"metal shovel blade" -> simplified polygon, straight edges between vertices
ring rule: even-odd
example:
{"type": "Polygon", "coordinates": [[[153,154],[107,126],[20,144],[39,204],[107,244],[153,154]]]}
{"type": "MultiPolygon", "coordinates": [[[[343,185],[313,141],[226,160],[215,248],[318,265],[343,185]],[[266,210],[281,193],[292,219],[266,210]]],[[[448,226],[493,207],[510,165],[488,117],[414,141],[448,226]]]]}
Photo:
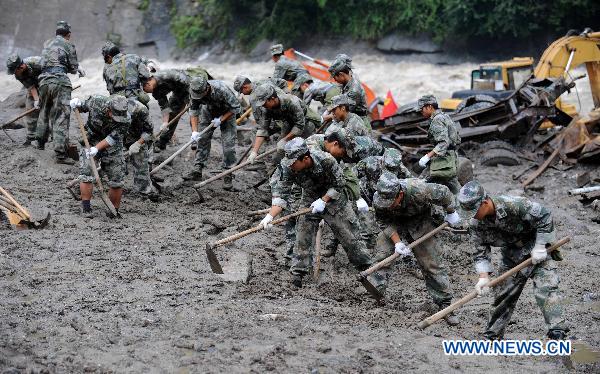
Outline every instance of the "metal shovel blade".
{"type": "Polygon", "coordinates": [[[25,225],[30,229],[41,229],[45,227],[48,223],[51,217],[51,216],[50,212],[48,212],[45,218],[41,220],[37,221],[21,220],[20,224],[24,224],[25,225]]]}
{"type": "Polygon", "coordinates": [[[360,282],[376,301],[380,301],[385,296],[374,286],[368,281],[366,276],[359,274],[357,277],[360,282]]]}
{"type": "Polygon", "coordinates": [[[117,213],[115,208],[114,206],[108,197],[103,193],[101,195],[101,199],[108,209],[108,213],[109,213],[111,218],[113,218],[117,217],[117,213]]]}
{"type": "Polygon", "coordinates": [[[212,271],[216,274],[224,274],[223,270],[219,261],[210,244],[211,243],[207,243],[206,246],[205,250],[207,257],[209,263],[212,271]]]}

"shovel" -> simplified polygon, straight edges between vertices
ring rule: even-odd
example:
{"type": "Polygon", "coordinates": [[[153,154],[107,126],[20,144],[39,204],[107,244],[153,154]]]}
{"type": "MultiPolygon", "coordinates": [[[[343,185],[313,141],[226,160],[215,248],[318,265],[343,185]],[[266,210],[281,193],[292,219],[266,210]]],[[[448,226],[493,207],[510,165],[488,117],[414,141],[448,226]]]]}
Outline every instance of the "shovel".
{"type": "MultiPolygon", "coordinates": [[[[207,243],[205,251],[212,271],[217,274],[224,274],[220,263],[213,250],[218,247],[237,240],[241,238],[264,229],[262,225],[257,226],[217,241],[211,244],[207,243]]],[[[272,221],[272,225],[276,225],[284,222],[292,218],[312,212],[312,208],[308,208],[300,209],[299,211],[272,221]]]]}
{"type": "MultiPolygon", "coordinates": [[[[379,290],[368,281],[367,277],[373,273],[383,268],[388,266],[398,258],[401,254],[395,253],[388,257],[378,263],[363,271],[357,276],[358,279],[372,296],[378,301],[384,297],[379,290]]],[[[429,239],[450,225],[446,222],[445,222],[439,226],[408,245],[408,248],[411,249],[419,245],[425,241],[429,239]]]]}
{"type": "Polygon", "coordinates": [[[0,205],[6,209],[10,212],[16,215],[20,218],[19,224],[23,224],[32,229],[40,229],[46,226],[50,219],[50,213],[48,212],[45,218],[41,220],[37,221],[32,221],[31,216],[27,210],[19,204],[9,192],[4,189],[5,188],[0,187],[0,192],[5,196],[0,196],[0,205]]]}
{"type": "Polygon", "coordinates": [[[252,108],[250,107],[237,119],[236,120],[236,125],[238,125],[247,117],[252,113],[252,108]]]}
{"type": "MultiPolygon", "coordinates": [[[[189,110],[190,106],[190,104],[186,104],[186,105],[181,112],[178,113],[172,120],[168,122],[167,127],[168,128],[170,128],[173,123],[178,120],[189,110]]],[[[154,136],[155,139],[157,139],[161,136],[164,131],[165,130],[161,130],[155,135],[154,136]]]]}
{"type": "MultiPolygon", "coordinates": [[[[101,194],[101,199],[107,208],[112,218],[117,217],[117,212],[114,206],[106,194],[103,187],[96,165],[94,157],[90,157],[89,162],[97,184],[101,194]]],[[[81,134],[84,141],[85,146],[87,149],[91,148],[84,126],[84,124],[80,113],[78,109],[74,109],[75,116],[78,122],[81,134]]]]}
{"type": "MultiPolygon", "coordinates": [[[[250,161],[245,161],[233,167],[210,178],[206,180],[196,184],[193,186],[201,199],[203,199],[200,190],[202,187],[212,182],[230,174],[251,164],[250,161]]],[[[277,148],[272,149],[257,156],[255,160],[259,160],[277,151],[277,148]]]]}
{"type": "MultiPolygon", "coordinates": [[[[418,324],[419,328],[424,329],[430,326],[439,320],[443,318],[455,310],[461,307],[478,296],[476,290],[471,292],[449,306],[427,318],[418,324]]],[[[500,284],[510,277],[523,269],[532,265],[532,258],[527,259],[501,275],[493,279],[488,283],[487,287],[494,287],[500,284]]],[[[566,237],[556,242],[547,248],[547,252],[549,253],[556,250],[563,245],[570,241],[570,237],[566,237]]]]}

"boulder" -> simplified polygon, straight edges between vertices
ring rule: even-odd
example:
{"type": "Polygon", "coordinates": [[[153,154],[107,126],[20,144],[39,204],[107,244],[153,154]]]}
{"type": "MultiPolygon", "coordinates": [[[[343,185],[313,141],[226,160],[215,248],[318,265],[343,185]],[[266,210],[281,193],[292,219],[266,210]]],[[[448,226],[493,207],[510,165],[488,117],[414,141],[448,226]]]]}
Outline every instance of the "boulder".
{"type": "Polygon", "coordinates": [[[433,42],[431,38],[425,35],[409,36],[394,32],[396,33],[389,34],[380,39],[377,43],[377,49],[378,49],[384,52],[395,53],[438,53],[443,51],[440,46],[433,42]]]}

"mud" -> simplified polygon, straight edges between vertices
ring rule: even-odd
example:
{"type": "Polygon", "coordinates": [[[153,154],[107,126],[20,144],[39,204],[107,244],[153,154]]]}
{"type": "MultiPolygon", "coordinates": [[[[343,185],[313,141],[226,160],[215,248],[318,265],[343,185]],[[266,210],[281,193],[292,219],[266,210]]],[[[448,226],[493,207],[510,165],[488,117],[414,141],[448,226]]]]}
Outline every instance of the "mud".
{"type": "MultiPolygon", "coordinates": [[[[308,280],[305,288],[293,290],[283,257],[284,245],[282,228],[258,233],[216,250],[227,275],[213,275],[203,252],[206,244],[251,227],[259,221],[246,216],[247,211],[265,208],[271,201],[266,185],[254,190],[251,186],[263,176],[262,171],[240,171],[233,180],[238,192],[225,192],[219,180],[203,189],[203,200],[179,177],[193,161],[188,151],[160,172],[166,192],[156,204],[126,192],[121,206],[122,220],[108,220],[96,193],[93,202],[96,217],[88,221],[79,217],[79,205],[64,188],[77,174],[76,167],[52,164],[50,146],[45,152],[13,144],[0,132],[0,183],[37,217],[50,210],[53,219],[44,231],[0,231],[0,368],[9,372],[108,372],[143,373],[250,372],[477,372],[566,372],[570,364],[579,372],[599,372],[598,352],[600,345],[598,279],[600,226],[590,220],[595,213],[566,192],[575,186],[575,173],[589,170],[598,177],[598,167],[580,166],[567,172],[549,170],[534,183],[545,187],[542,192],[525,193],[553,210],[559,237],[570,235],[573,241],[563,251],[566,260],[558,264],[572,338],[579,348],[570,363],[555,357],[452,357],[443,355],[442,340],[452,338],[477,339],[484,328],[490,298],[476,299],[460,310],[461,326],[452,328],[441,322],[422,332],[415,325],[436,310],[427,297],[424,283],[401,264],[394,269],[385,305],[375,305],[362,288],[342,251],[333,258],[322,258],[319,281],[308,280]],[[248,272],[248,255],[252,255],[251,277],[248,272]]],[[[470,257],[472,249],[466,237],[439,234],[456,298],[470,292],[476,280],[470,257]]],[[[513,339],[544,339],[545,326],[528,283],[505,337],[513,339]]],[[[482,169],[476,162],[475,176],[493,193],[524,194],[512,177],[528,165],[482,169]]],[[[220,170],[222,155],[217,131],[205,177],[220,170]]],[[[229,79],[250,66],[240,65],[234,73],[232,67],[211,68],[229,79]]],[[[183,141],[189,137],[186,114],[176,135],[183,141]]],[[[7,130],[19,145],[25,139],[25,129],[7,130]]],[[[0,111],[0,123],[19,113],[19,108],[0,111]]],[[[152,118],[158,125],[160,116],[156,103],[152,102],[152,118]]],[[[80,138],[73,118],[71,125],[71,142],[80,138]]],[[[3,98],[19,87],[13,84],[2,91],[3,98]]],[[[96,91],[87,84],[77,96],[96,91]]],[[[126,187],[130,191],[133,178],[128,175],[126,187]]],[[[170,145],[165,155],[174,153],[176,145],[170,145]]]]}

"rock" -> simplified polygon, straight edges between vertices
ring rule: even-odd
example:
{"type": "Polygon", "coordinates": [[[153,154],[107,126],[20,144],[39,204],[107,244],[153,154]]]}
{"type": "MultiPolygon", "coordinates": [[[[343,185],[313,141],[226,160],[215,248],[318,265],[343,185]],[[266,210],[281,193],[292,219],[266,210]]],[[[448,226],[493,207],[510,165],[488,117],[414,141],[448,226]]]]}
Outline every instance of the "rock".
{"type": "Polygon", "coordinates": [[[437,53],[442,52],[441,47],[436,44],[426,35],[421,35],[410,37],[396,32],[385,36],[377,42],[377,49],[385,52],[396,53],[437,53]]]}
{"type": "Polygon", "coordinates": [[[286,318],[284,315],[280,314],[268,313],[270,314],[264,314],[259,316],[258,319],[262,321],[266,321],[273,320],[271,321],[285,320],[286,318]]]}
{"type": "Polygon", "coordinates": [[[269,48],[274,44],[276,44],[274,42],[269,40],[263,39],[256,45],[248,55],[249,58],[254,60],[258,60],[262,61],[270,57],[269,48]]]}

